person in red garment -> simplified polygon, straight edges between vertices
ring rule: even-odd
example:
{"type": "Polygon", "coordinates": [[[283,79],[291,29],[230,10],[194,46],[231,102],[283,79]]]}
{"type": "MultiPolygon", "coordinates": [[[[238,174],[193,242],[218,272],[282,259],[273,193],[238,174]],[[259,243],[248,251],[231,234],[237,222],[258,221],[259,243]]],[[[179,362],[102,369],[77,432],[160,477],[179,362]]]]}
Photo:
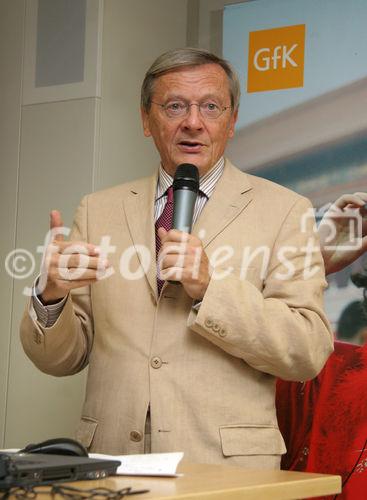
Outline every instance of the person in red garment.
{"type": "MultiPolygon", "coordinates": [[[[367,390],[367,346],[360,346],[336,341],[334,346],[335,350],[318,376],[314,379],[302,383],[278,380],[276,399],[278,422],[287,447],[287,453],[283,456],[281,465],[283,469],[312,472],[337,474],[342,476],[343,491],[337,498],[348,500],[365,500],[367,496],[367,405],[364,400],[367,390]]],[[[341,270],[362,255],[367,249],[367,220],[363,218],[361,243],[358,250],[344,251],[337,250],[350,235],[348,226],[348,218],[343,216],[347,210],[358,210],[364,216],[364,206],[367,201],[367,193],[357,193],[353,195],[345,195],[338,199],[324,216],[319,227],[319,232],[326,274],[341,270]],[[330,241],[326,244],[331,221],[336,225],[334,250],[330,250],[330,241]]]]}

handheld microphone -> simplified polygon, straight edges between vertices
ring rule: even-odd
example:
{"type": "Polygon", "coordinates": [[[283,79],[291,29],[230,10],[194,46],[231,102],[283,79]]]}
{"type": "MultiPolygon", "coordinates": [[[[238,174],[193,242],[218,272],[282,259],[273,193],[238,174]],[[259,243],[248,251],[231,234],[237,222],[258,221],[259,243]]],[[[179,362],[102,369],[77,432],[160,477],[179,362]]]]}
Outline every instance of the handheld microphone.
{"type": "Polygon", "coordinates": [[[173,228],[187,233],[191,233],[193,218],[195,204],[199,189],[199,175],[198,168],[192,164],[185,163],[178,166],[175,175],[173,185],[174,208],[173,219],[173,228]]]}

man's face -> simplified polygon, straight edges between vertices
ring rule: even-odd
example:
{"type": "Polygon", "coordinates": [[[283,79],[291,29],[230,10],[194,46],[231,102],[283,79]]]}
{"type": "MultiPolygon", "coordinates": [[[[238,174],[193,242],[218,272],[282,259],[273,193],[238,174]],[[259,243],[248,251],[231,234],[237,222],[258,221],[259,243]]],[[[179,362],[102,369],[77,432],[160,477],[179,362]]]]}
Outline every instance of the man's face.
{"type": "Polygon", "coordinates": [[[174,176],[177,166],[183,163],[190,163],[198,166],[200,177],[211,169],[223,154],[226,146],[227,140],[233,136],[237,113],[232,112],[228,79],[224,70],[218,64],[208,64],[200,66],[186,67],[160,76],[155,82],[152,99],[155,103],[166,104],[173,101],[183,101],[189,103],[201,104],[207,102],[215,103],[221,108],[229,106],[218,118],[214,119],[203,118],[197,105],[190,106],[187,116],[170,118],[162,107],[152,102],[149,113],[142,110],[142,118],[145,137],[152,136],[160,155],[163,167],[170,175],[174,176]]]}

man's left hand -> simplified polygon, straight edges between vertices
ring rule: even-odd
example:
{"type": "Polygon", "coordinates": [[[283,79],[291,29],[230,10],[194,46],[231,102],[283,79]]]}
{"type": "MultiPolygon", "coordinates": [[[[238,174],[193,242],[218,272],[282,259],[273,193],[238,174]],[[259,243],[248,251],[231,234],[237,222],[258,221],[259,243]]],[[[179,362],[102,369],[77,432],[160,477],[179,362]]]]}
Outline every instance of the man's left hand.
{"type": "Polygon", "coordinates": [[[158,235],[161,240],[162,246],[159,253],[158,260],[159,278],[166,280],[181,282],[187,294],[192,298],[196,300],[202,300],[209,284],[210,280],[210,265],[209,260],[203,248],[202,241],[193,235],[174,229],[167,232],[164,228],[159,228],[158,235]]]}

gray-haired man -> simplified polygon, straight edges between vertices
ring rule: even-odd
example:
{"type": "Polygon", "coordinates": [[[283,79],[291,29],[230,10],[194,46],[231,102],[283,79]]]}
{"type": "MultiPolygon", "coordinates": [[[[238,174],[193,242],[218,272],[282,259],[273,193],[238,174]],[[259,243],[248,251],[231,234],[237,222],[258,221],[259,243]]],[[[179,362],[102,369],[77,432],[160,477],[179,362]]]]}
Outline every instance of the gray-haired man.
{"type": "MultiPolygon", "coordinates": [[[[161,164],[153,176],[87,196],[78,209],[70,243],[58,238],[51,247],[45,287],[32,301],[24,317],[21,330],[22,342],[28,355],[41,370],[58,376],[76,373],[89,364],[88,381],[83,414],[77,437],[93,451],[117,454],[184,450],[187,461],[229,463],[255,468],[277,468],[285,449],[277,424],[274,405],[275,377],[301,381],[316,376],[332,349],[332,337],[322,307],[322,293],[325,283],[321,255],[317,249],[307,256],[310,241],[314,239],[312,217],[303,217],[310,207],[309,202],[295,193],[267,181],[240,172],[223,157],[227,141],[233,136],[239,101],[238,80],[228,63],[210,53],[196,49],[179,49],[164,54],[153,63],[143,83],[141,112],[145,136],[152,136],[161,158],[161,164]],[[188,235],[175,230],[158,229],[161,242],[161,277],[180,282],[181,287],[167,281],[158,296],[154,224],[162,213],[175,170],[182,163],[196,164],[200,174],[200,190],[195,208],[193,233],[188,235]],[[105,261],[98,249],[102,236],[108,234],[117,250],[105,261]],[[101,280],[101,269],[112,276],[101,280]],[[129,272],[123,267],[129,254],[129,272]],[[75,250],[75,241],[81,245],[79,255],[75,250]]],[[[62,224],[59,212],[52,212],[51,225],[55,229],[62,224]]]]}

